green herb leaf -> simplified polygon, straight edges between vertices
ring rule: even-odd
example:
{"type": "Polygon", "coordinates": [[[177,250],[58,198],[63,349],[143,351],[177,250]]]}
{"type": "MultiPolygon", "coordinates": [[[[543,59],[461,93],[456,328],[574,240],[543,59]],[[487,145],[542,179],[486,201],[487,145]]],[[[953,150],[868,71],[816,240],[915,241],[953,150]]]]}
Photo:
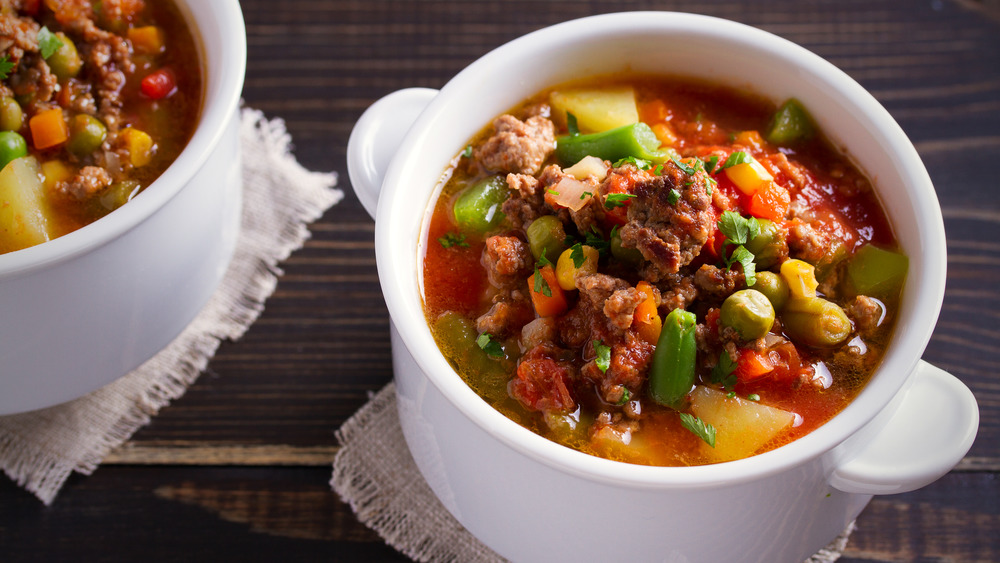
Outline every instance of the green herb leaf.
{"type": "Polygon", "coordinates": [[[760,396],[756,393],[752,393],[747,396],[747,399],[751,401],[758,401],[760,400],[760,396]]]}
{"type": "Polygon", "coordinates": [[[465,157],[466,158],[471,158],[473,153],[473,148],[471,144],[466,146],[464,150],[462,151],[461,156],[465,157]]]}
{"type": "Polygon", "coordinates": [[[579,269],[586,261],[586,257],[582,249],[582,244],[577,243],[571,247],[570,257],[573,262],[575,268],[579,269]]]}
{"type": "Polygon", "coordinates": [[[580,199],[582,200],[586,199],[588,197],[592,197],[593,195],[593,193],[588,191],[585,191],[581,194],[580,199]]]}
{"type": "Polygon", "coordinates": [[[47,59],[63,46],[63,41],[53,33],[46,27],[42,27],[37,34],[39,49],[43,59],[47,59]]]}
{"type": "Polygon", "coordinates": [[[4,55],[0,60],[0,80],[3,80],[7,78],[14,67],[15,63],[11,62],[8,56],[4,55]]]}
{"type": "Polygon", "coordinates": [[[679,413],[680,418],[682,425],[709,445],[714,448],[716,441],[716,429],[710,424],[703,421],[699,418],[687,413],[679,413]]]}
{"type": "Polygon", "coordinates": [[[546,192],[555,196],[559,196],[560,194],[559,192],[551,188],[546,188],[546,192]]]}
{"type": "Polygon", "coordinates": [[[737,397],[735,391],[731,391],[727,393],[726,392],[726,397],[730,399],[737,397]]]}
{"type": "Polygon", "coordinates": [[[740,164],[752,162],[754,161],[753,157],[747,153],[742,151],[738,151],[730,154],[724,163],[721,169],[725,169],[740,164]]]}
{"type": "Polygon", "coordinates": [[[747,218],[742,216],[738,213],[729,210],[724,211],[717,224],[718,228],[726,238],[728,243],[735,245],[744,245],[760,234],[760,224],[756,218],[752,217],[747,218]]]}
{"type": "Polygon", "coordinates": [[[652,162],[648,160],[643,159],[632,156],[628,156],[615,162],[612,166],[612,168],[618,168],[627,163],[633,164],[637,168],[641,170],[647,170],[652,167],[652,162]]]}
{"type": "Polygon", "coordinates": [[[607,195],[604,203],[605,209],[609,210],[625,206],[626,202],[631,199],[637,197],[635,194],[621,193],[613,193],[607,195]]]}
{"type": "Polygon", "coordinates": [[[537,263],[534,268],[534,284],[533,289],[535,293],[539,293],[547,297],[552,297],[552,291],[547,282],[540,273],[539,269],[542,261],[549,263],[546,257],[542,255],[538,265],[537,263]]]}
{"type": "Polygon", "coordinates": [[[730,357],[728,352],[724,350],[720,353],[718,362],[711,372],[710,377],[710,382],[714,384],[722,385],[724,389],[732,388],[737,383],[737,379],[734,373],[736,369],[737,365],[730,357]]]}
{"type": "MultiPolygon", "coordinates": [[[[592,225],[591,230],[584,234],[584,244],[597,249],[602,256],[606,256],[610,248],[610,242],[605,238],[596,225],[592,225]]],[[[611,237],[614,237],[615,229],[613,228],[611,237]]]]}
{"type": "Polygon", "coordinates": [[[577,119],[573,113],[567,111],[566,115],[567,125],[567,129],[570,136],[576,136],[580,134],[580,131],[578,126],[577,119]]]}
{"type": "Polygon", "coordinates": [[[667,200],[669,204],[674,205],[679,201],[681,194],[675,189],[671,189],[667,195],[667,200]]]}
{"type": "Polygon", "coordinates": [[[681,171],[689,175],[694,175],[697,171],[697,169],[684,163],[675,156],[671,156],[670,159],[681,171]]]}
{"type": "Polygon", "coordinates": [[[730,264],[737,262],[741,263],[744,273],[746,286],[751,287],[756,283],[754,257],[753,253],[746,249],[743,245],[739,245],[733,252],[729,260],[730,264]]]}
{"type": "Polygon", "coordinates": [[[653,169],[653,173],[656,175],[662,175],[664,169],[664,165],[662,164],[657,164],[653,169]]]}
{"type": "Polygon", "coordinates": [[[621,406],[627,404],[631,399],[631,393],[627,388],[623,388],[623,394],[616,404],[616,405],[621,406]]]}
{"type": "Polygon", "coordinates": [[[716,167],[720,158],[718,155],[711,155],[705,162],[705,169],[707,173],[712,174],[716,167]]]}
{"type": "Polygon", "coordinates": [[[441,246],[447,249],[454,246],[463,247],[470,247],[469,243],[465,242],[466,234],[448,232],[444,236],[437,239],[441,246]]]}
{"type": "Polygon", "coordinates": [[[499,342],[492,340],[490,333],[483,333],[476,340],[477,345],[489,356],[497,358],[502,358],[505,356],[505,352],[499,342]]]}
{"type": "Polygon", "coordinates": [[[611,354],[611,348],[603,344],[599,340],[594,340],[593,343],[596,355],[595,362],[602,373],[605,373],[610,366],[611,354]]]}

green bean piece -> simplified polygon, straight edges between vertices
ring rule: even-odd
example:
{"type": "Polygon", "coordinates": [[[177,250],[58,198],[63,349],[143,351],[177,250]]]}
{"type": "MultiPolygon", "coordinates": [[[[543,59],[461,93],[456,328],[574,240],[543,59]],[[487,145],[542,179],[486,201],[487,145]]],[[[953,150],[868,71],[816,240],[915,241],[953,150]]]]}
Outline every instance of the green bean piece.
{"type": "Polygon", "coordinates": [[[626,264],[637,266],[641,264],[644,258],[641,252],[635,248],[628,248],[623,246],[620,235],[616,229],[610,240],[610,250],[613,257],[626,264]]]}
{"type": "Polygon", "coordinates": [[[98,149],[106,138],[107,130],[105,126],[99,119],[87,114],[77,114],[70,121],[70,137],[67,143],[68,150],[80,157],[88,155],[98,149]]]}
{"type": "Polygon", "coordinates": [[[531,252],[536,261],[540,260],[543,255],[551,263],[555,265],[560,254],[567,248],[565,244],[566,234],[562,223],[555,215],[544,215],[534,220],[527,228],[526,232],[531,252]]]}
{"type": "Polygon", "coordinates": [[[748,341],[760,338],[769,332],[774,322],[775,312],[770,300],[762,293],[754,289],[744,289],[736,292],[727,297],[720,310],[720,321],[723,325],[735,329],[742,339],[748,341]]]}
{"type": "Polygon", "coordinates": [[[773,144],[783,146],[794,144],[810,137],[814,134],[815,128],[812,118],[798,100],[791,98],[784,102],[772,117],[765,134],[766,140],[773,144]]]}
{"type": "Polygon", "coordinates": [[[74,77],[79,73],[82,66],[82,60],[72,40],[62,32],[56,32],[55,34],[63,44],[50,56],[45,60],[52,72],[58,78],[62,80],[74,77]]]}
{"type": "Polygon", "coordinates": [[[853,331],[853,326],[843,309],[834,303],[819,297],[810,298],[794,298],[787,303],[781,314],[782,327],[787,335],[795,342],[818,348],[835,346],[845,341],[853,331]]]}
{"type": "Polygon", "coordinates": [[[787,255],[787,244],[784,239],[781,229],[772,221],[765,219],[757,219],[760,229],[760,233],[745,244],[745,248],[754,254],[754,261],[758,269],[767,269],[777,264],[782,257],[787,255]]]}
{"type": "Polygon", "coordinates": [[[855,253],[847,267],[847,272],[853,289],[859,294],[877,297],[886,297],[896,295],[901,289],[908,270],[908,257],[902,254],[879,248],[870,244],[866,244],[855,253]]]}
{"type": "Polygon", "coordinates": [[[13,131],[2,131],[0,134],[0,169],[6,167],[9,163],[17,158],[23,157],[27,155],[27,145],[25,139],[19,134],[13,131]]]}
{"type": "Polygon", "coordinates": [[[0,99],[0,130],[7,131],[19,131],[23,125],[23,111],[21,107],[13,97],[5,96],[0,99]]]}
{"type": "Polygon", "coordinates": [[[770,271],[764,271],[756,272],[756,282],[753,288],[762,293],[768,300],[775,311],[781,311],[789,300],[790,296],[790,290],[788,284],[781,275],[770,271]]]}
{"type": "Polygon", "coordinates": [[[652,358],[649,379],[649,391],[652,399],[659,404],[678,410],[684,406],[686,397],[693,387],[695,379],[695,364],[697,349],[695,333],[696,321],[696,314],[680,309],[674,309],[666,317],[652,358]]]}
{"type": "Polygon", "coordinates": [[[659,150],[660,142],[650,127],[644,123],[639,122],[606,131],[587,135],[566,136],[557,139],[556,155],[564,167],[573,165],[587,156],[593,156],[614,162],[629,157],[633,157],[660,163],[667,159],[667,155],[659,150]]]}
{"type": "Polygon", "coordinates": [[[463,191],[456,200],[453,207],[453,212],[459,227],[465,230],[482,234],[496,227],[504,218],[501,207],[508,197],[509,189],[505,178],[500,176],[492,176],[480,180],[463,191]]]}

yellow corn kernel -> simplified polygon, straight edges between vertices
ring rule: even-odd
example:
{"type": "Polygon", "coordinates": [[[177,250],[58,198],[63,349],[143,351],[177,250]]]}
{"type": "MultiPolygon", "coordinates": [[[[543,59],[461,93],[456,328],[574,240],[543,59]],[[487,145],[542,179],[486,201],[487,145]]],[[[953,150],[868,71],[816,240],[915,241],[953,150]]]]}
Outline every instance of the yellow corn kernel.
{"type": "Polygon", "coordinates": [[[148,134],[143,131],[131,127],[125,129],[121,133],[130,156],[130,161],[134,167],[141,167],[150,163],[154,153],[154,144],[153,140],[148,134]]]}
{"type": "Polygon", "coordinates": [[[803,298],[814,298],[817,296],[816,289],[818,285],[815,275],[815,269],[813,265],[798,259],[789,259],[782,263],[780,269],[780,273],[787,283],[789,287],[790,293],[792,299],[803,298]]]}
{"type": "Polygon", "coordinates": [[[150,25],[141,27],[129,28],[127,32],[127,37],[131,43],[136,52],[146,54],[156,54],[164,51],[164,38],[162,30],[159,27],[150,25]]]}
{"type": "Polygon", "coordinates": [[[578,268],[575,264],[572,256],[573,252],[573,248],[566,249],[558,258],[556,266],[556,276],[559,286],[564,290],[576,290],[575,280],[578,275],[590,275],[596,273],[599,257],[599,253],[597,249],[583,244],[582,249],[584,261],[578,268]]]}
{"type": "Polygon", "coordinates": [[[69,181],[74,176],[75,172],[74,168],[61,160],[50,160],[41,164],[41,172],[44,179],[43,184],[46,191],[52,191],[57,183],[63,181],[69,181]]]}
{"type": "Polygon", "coordinates": [[[768,182],[773,181],[773,177],[760,163],[755,160],[735,165],[725,169],[725,171],[730,180],[744,193],[748,195],[752,195],[756,193],[761,186],[768,182]]]}

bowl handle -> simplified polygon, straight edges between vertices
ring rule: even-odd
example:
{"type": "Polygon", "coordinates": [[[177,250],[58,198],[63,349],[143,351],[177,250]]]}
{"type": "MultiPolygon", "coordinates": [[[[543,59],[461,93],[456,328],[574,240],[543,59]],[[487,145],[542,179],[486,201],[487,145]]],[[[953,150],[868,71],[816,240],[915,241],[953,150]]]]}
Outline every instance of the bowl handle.
{"type": "Polygon", "coordinates": [[[885,410],[889,414],[882,420],[877,418],[838,448],[839,461],[828,482],[836,489],[849,493],[870,494],[893,494],[916,490],[942,477],[956,465],[970,449],[978,429],[979,412],[975,397],[963,383],[951,374],[920,360],[908,388],[897,395],[898,408],[885,410]]]}
{"type": "Polygon", "coordinates": [[[438,91],[426,88],[410,88],[393,92],[378,100],[363,113],[353,129],[349,138],[347,150],[348,172],[353,189],[366,211],[375,218],[379,194],[386,171],[404,136],[420,114],[438,91]]]}

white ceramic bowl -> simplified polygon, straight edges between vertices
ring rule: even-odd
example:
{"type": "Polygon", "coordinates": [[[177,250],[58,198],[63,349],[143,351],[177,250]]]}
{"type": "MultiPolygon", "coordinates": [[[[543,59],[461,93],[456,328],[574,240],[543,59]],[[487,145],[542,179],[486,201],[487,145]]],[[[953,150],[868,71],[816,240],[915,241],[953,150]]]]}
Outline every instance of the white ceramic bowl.
{"type": "Polygon", "coordinates": [[[166,346],[191,321],[218,285],[231,257],[239,230],[241,195],[238,100],[242,89],[246,59],[245,27],[237,0],[176,0],[199,43],[203,70],[204,100],[199,126],[179,158],[150,186],[124,207],[85,227],[44,244],[0,256],[0,306],[4,319],[0,326],[0,415],[32,410],[72,400],[123,376],[166,346]]]}
{"type": "Polygon", "coordinates": [[[943,297],[946,263],[943,223],[933,186],[913,146],[887,112],[854,81],[824,60],[785,40],[750,27],[709,17],[672,13],[633,13],[598,16],[556,25],[506,44],[473,63],[440,90],[401,90],[379,101],[363,115],[352,134],[348,156],[350,178],[363,204],[376,216],[376,251],[381,284],[393,322],[392,345],[400,418],[411,453],[436,495],[467,529],[502,555],[513,560],[802,561],[840,533],[874,495],[901,492],[924,486],[949,471],[969,449],[978,427],[978,409],[972,394],[958,379],[919,360],[934,327],[943,297]],[[878,371],[857,399],[831,421],[796,442],[748,459],[707,466],[671,468],[637,466],[601,459],[565,448],[525,429],[494,410],[465,385],[437,350],[422,313],[419,276],[425,225],[442,171],[472,135],[497,115],[540,90],[571,79],[625,70],[686,74],[753,91],[778,102],[793,95],[807,106],[827,135],[871,175],[911,266],[893,341],[878,371]]]}

